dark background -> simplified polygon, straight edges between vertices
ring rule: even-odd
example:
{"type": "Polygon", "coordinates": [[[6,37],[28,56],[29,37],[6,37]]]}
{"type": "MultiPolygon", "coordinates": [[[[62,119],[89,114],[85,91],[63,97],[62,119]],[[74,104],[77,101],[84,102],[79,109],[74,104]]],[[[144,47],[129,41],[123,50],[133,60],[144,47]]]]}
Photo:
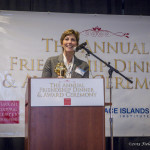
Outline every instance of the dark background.
{"type": "MultiPolygon", "coordinates": [[[[72,13],[76,13],[95,14],[104,14],[125,15],[137,15],[150,16],[150,0],[0,0],[0,10],[28,11],[47,12],[53,12],[72,13]]],[[[114,137],[114,150],[150,150],[150,137],[114,137]],[[136,143],[138,143],[142,144],[142,142],[144,142],[148,144],[144,146],[137,146],[136,143]],[[131,147],[131,143],[135,143],[135,145],[131,147]]],[[[0,150],[24,150],[24,138],[22,137],[5,138],[1,137],[0,140],[0,150]]],[[[106,150],[110,150],[110,139],[108,136],[106,139],[106,150]]]]}
{"type": "Polygon", "coordinates": [[[126,15],[150,15],[150,0],[0,0],[0,10],[6,10],[25,11],[29,11],[56,12],[75,13],[80,13],[99,14],[107,14],[126,15]]]}

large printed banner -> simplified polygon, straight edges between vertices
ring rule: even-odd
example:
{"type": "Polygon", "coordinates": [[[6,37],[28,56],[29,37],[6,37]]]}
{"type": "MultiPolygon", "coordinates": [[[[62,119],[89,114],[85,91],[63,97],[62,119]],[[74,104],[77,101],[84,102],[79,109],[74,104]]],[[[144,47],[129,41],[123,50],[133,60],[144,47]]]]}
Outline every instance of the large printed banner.
{"type": "MultiPolygon", "coordinates": [[[[129,82],[120,75],[114,72],[112,75],[112,105],[113,127],[114,136],[150,136],[149,130],[150,128],[150,49],[150,17],[142,16],[124,16],[108,15],[86,14],[75,14],[36,12],[24,12],[2,11],[0,13],[0,51],[1,55],[0,60],[0,137],[24,137],[25,123],[25,91],[26,89],[28,76],[35,77],[41,77],[43,66],[48,57],[59,55],[62,51],[60,44],[60,37],[63,32],[68,29],[74,29],[80,31],[80,43],[87,41],[87,48],[104,61],[111,64],[114,68],[118,69],[120,73],[132,80],[133,84],[129,82]]],[[[88,56],[83,49],[75,54],[81,59],[87,61],[90,67],[90,78],[100,78],[104,75],[105,83],[105,101],[110,102],[110,83],[108,71],[109,69],[106,65],[93,56],[88,56]]],[[[109,129],[109,118],[110,110],[108,105],[105,110],[106,118],[106,136],[110,136],[109,129]]]]}

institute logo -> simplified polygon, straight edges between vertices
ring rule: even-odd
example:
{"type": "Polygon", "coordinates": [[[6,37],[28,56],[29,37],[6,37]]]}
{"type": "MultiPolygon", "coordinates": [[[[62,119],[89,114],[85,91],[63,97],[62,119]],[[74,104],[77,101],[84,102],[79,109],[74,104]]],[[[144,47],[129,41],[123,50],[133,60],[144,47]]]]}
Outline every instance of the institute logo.
{"type": "MultiPolygon", "coordinates": [[[[130,108],[124,107],[120,108],[114,107],[116,108],[112,108],[112,111],[111,109],[112,114],[120,116],[118,117],[121,118],[143,118],[147,119],[145,118],[150,118],[150,112],[149,108],[141,108],[143,107],[139,108],[130,108]]],[[[110,113],[110,108],[105,108],[105,113],[108,114],[110,113]]]]}

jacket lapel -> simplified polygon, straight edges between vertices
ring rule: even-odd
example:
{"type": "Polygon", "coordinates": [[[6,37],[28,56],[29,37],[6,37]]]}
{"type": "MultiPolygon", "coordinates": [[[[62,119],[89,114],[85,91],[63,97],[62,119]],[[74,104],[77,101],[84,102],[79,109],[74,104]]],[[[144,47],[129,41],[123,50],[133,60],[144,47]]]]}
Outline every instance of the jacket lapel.
{"type": "Polygon", "coordinates": [[[83,76],[79,74],[75,72],[75,71],[78,66],[79,65],[78,60],[76,56],[74,56],[74,62],[72,70],[72,78],[81,78],[83,76]]]}
{"type": "Polygon", "coordinates": [[[63,54],[60,54],[58,58],[58,63],[63,63],[63,54]]]}

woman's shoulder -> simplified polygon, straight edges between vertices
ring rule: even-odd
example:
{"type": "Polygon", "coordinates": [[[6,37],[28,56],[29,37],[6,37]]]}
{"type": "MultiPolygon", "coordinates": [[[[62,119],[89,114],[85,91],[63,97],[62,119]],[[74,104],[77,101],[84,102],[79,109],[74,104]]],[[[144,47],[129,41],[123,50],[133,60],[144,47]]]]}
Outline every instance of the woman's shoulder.
{"type": "Polygon", "coordinates": [[[75,56],[75,61],[74,62],[77,66],[88,67],[89,67],[88,63],[85,61],[80,59],[75,56]]]}
{"type": "Polygon", "coordinates": [[[82,60],[75,56],[74,59],[75,57],[75,61],[82,63],[86,63],[87,65],[87,62],[83,60],[82,60]]]}

